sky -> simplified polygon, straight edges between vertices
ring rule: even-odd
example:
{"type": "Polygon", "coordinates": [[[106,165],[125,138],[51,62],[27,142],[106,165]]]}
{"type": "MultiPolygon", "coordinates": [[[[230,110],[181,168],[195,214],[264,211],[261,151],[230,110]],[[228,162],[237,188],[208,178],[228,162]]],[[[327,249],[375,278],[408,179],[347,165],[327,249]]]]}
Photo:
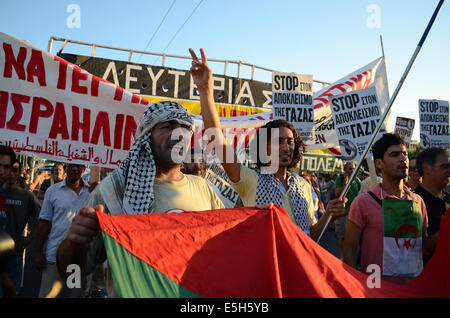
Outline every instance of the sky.
{"type": "MultiPolygon", "coordinates": [[[[395,90],[439,1],[435,0],[368,0],[314,0],[276,0],[173,0],[83,1],[79,0],[39,1],[24,0],[18,1],[0,0],[0,31],[22,40],[26,40],[43,50],[47,50],[49,39],[55,37],[131,49],[188,56],[188,48],[205,49],[208,58],[245,62],[277,71],[312,74],[314,79],[331,83],[364,66],[382,55],[380,35],[383,43],[390,94],[395,90]]],[[[450,100],[450,16],[450,5],[447,1],[443,6],[391,109],[390,123],[391,127],[398,115],[417,120],[412,139],[419,140],[419,122],[418,99],[450,100]]],[[[94,56],[106,58],[127,60],[128,54],[97,48],[94,56]]],[[[131,61],[144,64],[161,65],[161,58],[136,54],[131,61]]],[[[68,43],[63,52],[91,55],[91,48],[68,43]]],[[[166,66],[189,70],[191,61],[167,59],[166,66]]],[[[255,80],[271,82],[271,73],[266,71],[255,71],[255,80]]],[[[211,62],[213,73],[223,74],[223,64],[211,62]]],[[[237,67],[229,65],[227,76],[237,76],[237,67]]],[[[250,67],[242,69],[242,77],[250,77],[250,67]]],[[[55,42],[52,53],[56,54],[63,42],[55,42]]]]}

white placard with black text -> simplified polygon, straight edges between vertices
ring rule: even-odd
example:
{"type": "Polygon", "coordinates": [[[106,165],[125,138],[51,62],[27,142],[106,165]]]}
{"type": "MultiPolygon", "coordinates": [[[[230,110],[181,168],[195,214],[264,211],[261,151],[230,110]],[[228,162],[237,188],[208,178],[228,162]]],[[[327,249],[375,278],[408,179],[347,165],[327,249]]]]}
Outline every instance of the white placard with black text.
{"type": "Polygon", "coordinates": [[[449,101],[430,99],[432,100],[419,99],[420,136],[420,148],[425,149],[432,147],[437,147],[450,148],[449,123],[449,101]]]}
{"type": "Polygon", "coordinates": [[[309,75],[290,73],[272,72],[272,95],[273,119],[283,119],[291,122],[298,131],[304,141],[313,141],[314,129],[313,81],[313,76],[309,75]]]}
{"type": "MultiPolygon", "coordinates": [[[[382,116],[375,87],[369,87],[369,88],[339,95],[333,96],[329,98],[330,104],[342,154],[342,160],[347,161],[351,161],[358,160],[369,142],[382,116]]],[[[377,139],[384,133],[383,127],[377,137],[377,139]]]]}

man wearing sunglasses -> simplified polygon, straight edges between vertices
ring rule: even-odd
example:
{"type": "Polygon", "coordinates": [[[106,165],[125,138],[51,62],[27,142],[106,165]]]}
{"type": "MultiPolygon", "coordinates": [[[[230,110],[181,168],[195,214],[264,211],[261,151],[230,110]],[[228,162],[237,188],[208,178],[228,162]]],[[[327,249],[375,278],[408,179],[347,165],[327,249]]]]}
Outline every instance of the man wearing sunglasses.
{"type": "Polygon", "coordinates": [[[418,170],[416,163],[416,156],[415,158],[414,156],[410,158],[409,165],[409,171],[406,185],[407,185],[412,192],[415,188],[421,184],[422,180],[422,178],[419,173],[418,170]]]}

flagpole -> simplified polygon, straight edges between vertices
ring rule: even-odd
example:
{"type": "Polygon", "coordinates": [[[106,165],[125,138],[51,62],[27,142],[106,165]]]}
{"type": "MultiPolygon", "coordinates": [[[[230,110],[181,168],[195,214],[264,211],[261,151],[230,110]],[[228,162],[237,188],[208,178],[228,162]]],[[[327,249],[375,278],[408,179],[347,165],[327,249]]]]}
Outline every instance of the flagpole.
{"type": "MultiPolygon", "coordinates": [[[[353,172],[349,178],[349,180],[339,197],[340,200],[345,197],[349,189],[361,166],[364,159],[369,151],[385,120],[399,92],[419,52],[422,47],[425,40],[434,22],[441,7],[445,0],[440,0],[427,26],[420,40],[418,45],[415,50],[393,94],[390,99],[387,107],[384,113],[382,119],[378,123],[377,127],[371,137],[370,141],[367,145],[356,166],[353,172]]],[[[326,223],[319,236],[316,243],[319,243],[324,234],[328,227],[333,217],[328,216],[326,223]]]]}
{"type": "Polygon", "coordinates": [[[380,33],[380,42],[382,54],[383,57],[385,57],[384,48],[382,36],[380,33]]]}
{"type": "Polygon", "coordinates": [[[385,54],[384,49],[384,45],[381,33],[380,35],[380,42],[382,54],[382,56],[384,60],[385,67],[384,68],[384,72],[386,80],[387,93],[388,99],[389,97],[389,87],[387,77],[387,67],[385,54]]]}

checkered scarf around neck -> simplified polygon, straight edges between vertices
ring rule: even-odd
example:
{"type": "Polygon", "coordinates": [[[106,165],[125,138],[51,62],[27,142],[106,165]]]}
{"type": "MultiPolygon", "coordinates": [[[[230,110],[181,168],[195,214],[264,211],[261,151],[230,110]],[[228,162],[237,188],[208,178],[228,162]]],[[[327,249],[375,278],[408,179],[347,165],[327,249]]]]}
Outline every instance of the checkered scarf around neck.
{"type": "MultiPolygon", "coordinates": [[[[302,183],[300,176],[288,172],[288,176],[287,180],[289,188],[288,190],[291,194],[292,206],[295,219],[297,224],[303,232],[304,231],[309,237],[310,233],[310,218],[308,212],[308,202],[305,195],[306,188],[304,182],[302,183]]],[[[282,186],[280,183],[272,173],[264,173],[257,169],[258,181],[256,196],[256,205],[264,205],[273,202],[275,205],[282,206],[281,193],[279,187],[282,186]]]]}
{"type": "Polygon", "coordinates": [[[127,214],[143,214],[152,212],[154,200],[153,185],[156,173],[156,167],[151,147],[151,132],[155,125],[162,122],[171,121],[175,120],[181,124],[189,126],[192,131],[194,128],[194,123],[188,111],[182,106],[177,103],[169,101],[162,101],[155,104],[151,104],[145,111],[137,129],[135,137],[135,141],[126,158],[121,164],[118,169],[120,173],[124,178],[125,190],[123,194],[123,212],[127,214]]]}

